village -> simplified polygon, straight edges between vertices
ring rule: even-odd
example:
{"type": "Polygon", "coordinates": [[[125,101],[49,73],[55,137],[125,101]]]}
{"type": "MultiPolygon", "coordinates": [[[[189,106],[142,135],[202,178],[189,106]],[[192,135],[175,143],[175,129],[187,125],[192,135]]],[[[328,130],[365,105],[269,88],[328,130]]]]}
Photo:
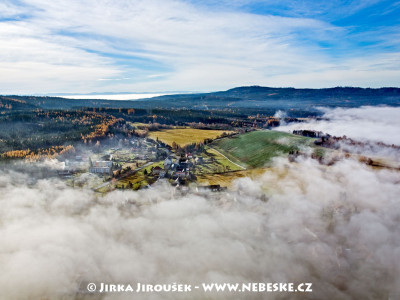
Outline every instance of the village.
{"type": "MultiPolygon", "coordinates": [[[[99,193],[108,192],[115,189],[127,189],[136,190],[149,187],[158,181],[163,180],[178,188],[197,181],[197,175],[205,173],[220,173],[235,170],[224,158],[211,149],[199,144],[195,147],[183,147],[175,146],[175,149],[169,145],[157,139],[145,138],[133,136],[119,141],[118,143],[101,145],[97,144],[92,149],[78,148],[75,154],[70,156],[62,161],[64,168],[58,172],[58,176],[62,178],[70,185],[76,187],[88,187],[99,193]]],[[[220,190],[220,186],[202,186],[214,190],[220,190]]]]}
{"type": "MultiPolygon", "coordinates": [[[[283,149],[275,143],[273,136],[278,134],[257,126],[253,119],[246,126],[228,130],[203,128],[192,128],[185,126],[162,126],[151,123],[128,123],[127,128],[132,130],[135,134],[125,133],[121,136],[101,139],[75,147],[75,152],[57,158],[63,163],[63,169],[58,172],[59,177],[63,178],[68,184],[74,187],[85,187],[100,193],[106,193],[116,189],[127,190],[137,190],[151,187],[155,183],[161,180],[181,189],[188,186],[199,188],[205,188],[215,191],[224,190],[236,177],[247,176],[253,172],[253,168],[263,168],[269,156],[278,155],[283,149]],[[247,136],[243,133],[264,132],[260,137],[273,145],[266,155],[258,155],[259,149],[252,149],[252,153],[243,153],[244,157],[230,155],[243,144],[255,143],[258,134],[247,136]],[[218,144],[226,139],[236,143],[234,138],[239,136],[244,138],[236,139],[239,144],[230,149],[218,144]],[[247,156],[251,158],[254,153],[256,160],[249,164],[245,162],[247,156]],[[270,134],[272,139],[268,141],[270,134]]],[[[269,116],[264,122],[263,127],[271,128],[279,125],[279,119],[269,116]]]]}

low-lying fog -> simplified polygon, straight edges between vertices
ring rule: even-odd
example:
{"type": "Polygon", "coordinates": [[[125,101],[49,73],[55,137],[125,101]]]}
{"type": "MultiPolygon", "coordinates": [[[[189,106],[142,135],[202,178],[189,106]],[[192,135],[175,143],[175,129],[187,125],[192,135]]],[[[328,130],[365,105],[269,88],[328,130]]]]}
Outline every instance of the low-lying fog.
{"type": "MultiPolygon", "coordinates": [[[[347,140],[338,143],[341,149],[350,152],[365,155],[369,157],[379,157],[386,158],[394,162],[393,166],[398,166],[400,161],[400,107],[393,107],[381,106],[377,107],[367,106],[357,108],[337,108],[333,109],[325,108],[320,108],[324,113],[321,120],[313,120],[306,122],[285,124],[276,128],[274,130],[289,132],[293,132],[293,130],[313,130],[318,131],[338,137],[345,136],[357,142],[362,142],[353,144],[347,140]]],[[[286,117],[280,112],[276,117],[281,118],[286,117]]]]}
{"type": "Polygon", "coordinates": [[[320,131],[335,136],[341,136],[346,135],[347,137],[363,141],[382,142],[391,145],[400,145],[400,107],[377,106],[365,106],[358,108],[337,108],[333,109],[325,108],[320,108],[324,113],[323,120],[307,122],[308,123],[290,123],[289,125],[277,127],[277,130],[286,131],[290,131],[302,129],[320,131]]]}
{"type": "Polygon", "coordinates": [[[91,99],[98,100],[96,99],[111,100],[136,100],[157,97],[170,94],[171,93],[141,93],[143,94],[137,93],[133,93],[129,94],[86,94],[68,95],[70,94],[64,95],[60,95],[60,97],[62,97],[70,99],[91,99]]]}
{"type": "Polygon", "coordinates": [[[137,192],[115,191],[102,197],[89,190],[72,189],[58,180],[41,179],[34,184],[26,184],[30,176],[14,171],[0,172],[0,299],[10,299],[213,299],[387,299],[400,294],[400,173],[388,170],[378,171],[358,162],[348,159],[328,167],[308,158],[291,164],[287,159],[277,159],[273,170],[266,173],[257,180],[241,179],[236,182],[235,191],[224,193],[197,193],[193,191],[183,195],[165,183],[137,192]],[[313,293],[305,295],[284,293],[274,294],[219,293],[206,295],[199,291],[188,294],[98,294],[91,296],[78,291],[84,282],[132,283],[182,283],[195,284],[219,282],[313,282],[313,293]]]}

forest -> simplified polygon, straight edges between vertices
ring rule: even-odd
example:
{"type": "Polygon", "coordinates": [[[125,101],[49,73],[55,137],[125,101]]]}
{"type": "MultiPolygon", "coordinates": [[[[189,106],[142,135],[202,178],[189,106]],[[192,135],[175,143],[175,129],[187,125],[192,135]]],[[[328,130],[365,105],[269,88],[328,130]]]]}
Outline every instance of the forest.
{"type": "Polygon", "coordinates": [[[133,101],[70,99],[58,97],[23,96],[0,96],[0,159],[7,159],[13,157],[34,156],[43,153],[50,155],[64,151],[66,147],[78,141],[87,142],[96,141],[110,135],[142,135],[161,126],[188,126],[192,128],[231,130],[229,129],[264,128],[279,125],[279,120],[273,117],[277,111],[283,111],[288,121],[295,121],[299,118],[313,118],[322,115],[317,106],[338,107],[358,107],[364,105],[376,105],[380,104],[396,106],[400,105],[400,88],[391,88],[369,89],[341,87],[326,89],[271,88],[267,87],[252,86],[250,87],[240,87],[221,92],[162,96],[153,98],[133,101]],[[133,123],[153,124],[143,131],[129,125],[133,123]],[[53,151],[48,152],[48,149],[57,149],[53,151]]]}

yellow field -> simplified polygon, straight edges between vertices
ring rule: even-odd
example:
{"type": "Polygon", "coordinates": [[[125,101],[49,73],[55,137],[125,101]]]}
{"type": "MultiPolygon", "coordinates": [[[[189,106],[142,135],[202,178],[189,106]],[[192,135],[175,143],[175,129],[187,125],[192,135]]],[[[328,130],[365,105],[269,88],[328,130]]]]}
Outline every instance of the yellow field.
{"type": "Polygon", "coordinates": [[[223,187],[230,187],[233,181],[239,178],[245,177],[249,177],[253,179],[260,176],[268,170],[267,168],[259,168],[255,169],[247,170],[233,172],[229,172],[220,174],[206,174],[197,176],[197,181],[199,185],[215,185],[219,184],[223,187]]]}
{"type": "Polygon", "coordinates": [[[135,127],[146,127],[146,128],[150,126],[152,124],[137,122],[129,122],[127,123],[135,127]]]}
{"type": "Polygon", "coordinates": [[[182,147],[189,144],[194,143],[198,143],[202,142],[206,139],[214,139],[221,135],[223,132],[230,133],[232,131],[216,130],[210,130],[194,129],[188,128],[186,129],[170,129],[159,131],[155,131],[149,132],[149,137],[155,140],[158,139],[164,143],[170,145],[174,142],[182,147]]]}

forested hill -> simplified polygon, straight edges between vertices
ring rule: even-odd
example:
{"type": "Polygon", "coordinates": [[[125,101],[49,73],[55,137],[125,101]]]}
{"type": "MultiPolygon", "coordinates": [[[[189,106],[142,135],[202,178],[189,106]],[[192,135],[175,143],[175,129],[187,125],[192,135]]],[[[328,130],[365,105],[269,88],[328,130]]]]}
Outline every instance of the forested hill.
{"type": "Polygon", "coordinates": [[[238,87],[226,91],[203,94],[183,95],[173,95],[163,96],[151,99],[150,101],[158,102],[157,105],[163,105],[163,102],[175,107],[196,107],[200,109],[219,109],[224,107],[233,108],[239,108],[278,109],[289,109],[312,110],[315,106],[344,107],[357,107],[365,105],[391,105],[396,106],[400,105],[400,88],[381,88],[377,89],[365,88],[341,87],[318,89],[275,88],[255,86],[250,86],[246,87],[238,87]]]}
{"type": "Polygon", "coordinates": [[[340,87],[316,89],[277,88],[256,86],[248,86],[246,87],[239,87],[228,90],[228,91],[216,93],[226,96],[235,97],[239,97],[244,99],[248,98],[279,99],[289,99],[320,98],[347,98],[349,99],[361,97],[365,98],[372,97],[382,97],[387,98],[394,97],[400,100],[400,88],[391,87],[379,88],[375,89],[371,88],[345,87],[340,87]]]}
{"type": "Polygon", "coordinates": [[[0,110],[6,110],[10,108],[10,104],[13,110],[28,110],[33,108],[48,109],[56,109],[87,108],[95,107],[126,108],[132,108],[134,101],[120,101],[110,100],[72,99],[58,97],[26,96],[22,96],[12,95],[10,96],[0,96],[0,110]]]}
{"type": "Polygon", "coordinates": [[[66,109],[88,107],[132,108],[195,109],[204,110],[215,109],[219,110],[223,109],[240,110],[247,109],[265,111],[281,109],[286,110],[290,109],[308,111],[314,110],[316,106],[343,107],[356,107],[364,105],[387,105],[400,106],[400,88],[380,88],[376,89],[366,88],[342,87],[315,89],[275,88],[255,86],[234,88],[226,91],[209,93],[193,94],[169,95],[140,100],[125,101],[80,99],[80,100],[55,97],[17,96],[0,96],[0,111],[43,109],[66,109]]]}

